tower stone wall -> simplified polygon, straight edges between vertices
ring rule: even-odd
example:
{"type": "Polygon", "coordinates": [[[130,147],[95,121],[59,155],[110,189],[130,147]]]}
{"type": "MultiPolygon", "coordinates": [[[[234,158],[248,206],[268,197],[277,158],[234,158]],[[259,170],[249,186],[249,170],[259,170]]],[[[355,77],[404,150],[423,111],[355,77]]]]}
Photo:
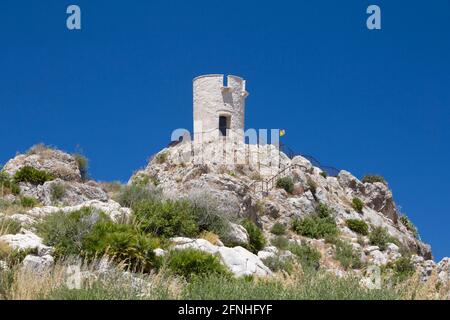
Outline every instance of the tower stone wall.
{"type": "Polygon", "coordinates": [[[224,83],[224,75],[219,74],[197,76],[193,81],[194,142],[200,143],[223,139],[236,142],[244,142],[244,134],[245,104],[245,100],[248,95],[245,80],[239,77],[230,75],[226,78],[226,83],[224,83]],[[226,134],[223,129],[226,122],[226,134]]]}

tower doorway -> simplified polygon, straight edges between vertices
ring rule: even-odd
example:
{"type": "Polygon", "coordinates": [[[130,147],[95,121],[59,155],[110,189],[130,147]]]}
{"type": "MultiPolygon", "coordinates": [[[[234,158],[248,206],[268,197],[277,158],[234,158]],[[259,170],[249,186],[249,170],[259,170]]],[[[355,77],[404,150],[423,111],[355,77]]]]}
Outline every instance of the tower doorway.
{"type": "Polygon", "coordinates": [[[231,117],[222,115],[223,116],[219,116],[219,128],[220,136],[225,137],[227,136],[227,130],[230,129],[230,118],[231,117]]]}

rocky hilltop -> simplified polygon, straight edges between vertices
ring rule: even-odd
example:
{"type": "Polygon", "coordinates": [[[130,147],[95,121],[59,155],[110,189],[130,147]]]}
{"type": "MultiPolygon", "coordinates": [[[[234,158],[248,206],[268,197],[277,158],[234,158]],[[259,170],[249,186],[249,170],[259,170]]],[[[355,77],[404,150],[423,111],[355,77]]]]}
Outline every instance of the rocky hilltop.
{"type": "MultiPolygon", "coordinates": [[[[280,272],[288,272],[290,263],[300,261],[303,268],[311,267],[341,277],[358,276],[363,286],[368,281],[370,266],[376,266],[383,274],[391,275],[408,273],[417,276],[423,284],[433,280],[448,292],[450,272],[448,257],[439,262],[433,261],[431,247],[420,240],[413,223],[398,210],[388,185],[381,177],[369,176],[361,181],[347,171],[341,171],[335,178],[330,176],[301,156],[290,158],[278,151],[278,161],[255,164],[251,162],[225,164],[218,154],[200,160],[193,155],[194,146],[190,143],[181,143],[164,149],[153,157],[147,167],[134,173],[127,185],[95,182],[87,177],[87,163],[85,158],[43,146],[37,146],[7,162],[2,169],[0,179],[0,270],[11,270],[11,252],[23,252],[19,267],[37,273],[53,269],[63,255],[70,253],[87,258],[86,238],[92,240],[94,227],[100,223],[113,223],[104,230],[116,230],[118,224],[122,235],[129,232],[116,251],[111,254],[117,243],[113,242],[103,246],[103,238],[95,242],[96,253],[105,255],[99,266],[89,271],[88,276],[98,275],[118,264],[118,257],[130,264],[138,261],[147,270],[155,269],[159,264],[153,261],[168,259],[169,265],[174,252],[192,249],[217,257],[220,264],[237,277],[245,275],[272,277],[280,272]],[[74,246],[65,243],[57,237],[68,237],[69,221],[67,227],[55,235],[53,231],[62,226],[54,221],[89,211],[90,226],[86,234],[77,234],[74,246]],[[184,223],[190,219],[189,212],[204,212],[189,228],[184,223]],[[139,256],[128,253],[143,249],[142,241],[152,244],[150,250],[139,256]],[[143,197],[152,198],[143,204],[137,200],[143,197]],[[189,210],[179,204],[186,202],[189,210]]],[[[109,241],[111,237],[107,233],[101,233],[109,241]]],[[[78,223],[87,223],[78,217],[78,223]]]]}

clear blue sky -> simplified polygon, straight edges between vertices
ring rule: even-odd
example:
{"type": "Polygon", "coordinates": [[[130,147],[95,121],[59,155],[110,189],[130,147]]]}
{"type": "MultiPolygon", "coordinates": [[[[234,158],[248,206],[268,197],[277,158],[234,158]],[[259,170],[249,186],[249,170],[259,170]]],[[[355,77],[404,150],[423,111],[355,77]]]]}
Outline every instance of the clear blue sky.
{"type": "Polygon", "coordinates": [[[73,152],[78,144],[90,159],[92,176],[99,180],[127,180],[133,171],[145,165],[148,157],[166,145],[172,130],[181,127],[192,129],[192,77],[207,73],[237,74],[245,77],[250,95],[247,100],[246,125],[253,128],[286,128],[285,143],[297,151],[313,155],[326,164],[345,169],[360,177],[366,173],[378,173],[385,176],[393,190],[396,201],[417,225],[424,240],[432,244],[436,258],[450,254],[450,149],[450,2],[446,0],[422,1],[234,1],[151,1],[49,0],[43,1],[1,0],[0,8],[0,164],[39,141],[73,152]],[[382,31],[370,31],[365,27],[366,9],[369,4],[379,4],[382,11],[382,31]],[[78,4],[82,11],[82,31],[66,30],[66,9],[69,4],[78,4]]]}

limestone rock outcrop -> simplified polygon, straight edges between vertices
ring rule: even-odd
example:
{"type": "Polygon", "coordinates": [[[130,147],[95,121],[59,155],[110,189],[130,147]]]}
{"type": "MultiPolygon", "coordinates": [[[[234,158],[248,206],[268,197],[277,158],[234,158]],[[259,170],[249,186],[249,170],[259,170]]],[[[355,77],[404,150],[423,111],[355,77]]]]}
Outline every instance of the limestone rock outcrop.
{"type": "Polygon", "coordinates": [[[239,246],[231,248],[223,246],[216,246],[203,239],[194,239],[179,237],[170,239],[175,243],[171,250],[196,249],[212,254],[218,254],[223,264],[236,276],[245,276],[249,275],[266,276],[272,274],[269,268],[264,265],[260,258],[244,248],[239,246]]]}

